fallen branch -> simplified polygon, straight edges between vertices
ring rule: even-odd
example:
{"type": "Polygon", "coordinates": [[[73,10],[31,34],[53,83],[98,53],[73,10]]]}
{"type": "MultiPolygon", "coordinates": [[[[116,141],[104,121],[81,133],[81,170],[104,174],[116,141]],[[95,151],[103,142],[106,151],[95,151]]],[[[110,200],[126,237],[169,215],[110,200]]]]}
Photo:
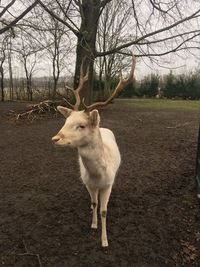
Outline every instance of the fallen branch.
{"type": "MultiPolygon", "coordinates": [[[[67,103],[72,109],[73,107],[73,106],[66,98],[63,94],[57,91],[56,90],[56,94],[63,99],[63,101],[67,103]]],[[[70,89],[69,87],[68,89],[70,89]]]]}
{"type": "Polygon", "coordinates": [[[38,114],[40,114],[52,112],[57,112],[56,107],[58,103],[54,101],[49,100],[45,100],[37,104],[32,104],[28,105],[29,110],[21,113],[16,114],[16,120],[18,120],[24,118],[25,118],[32,121],[36,118],[38,114]]]}

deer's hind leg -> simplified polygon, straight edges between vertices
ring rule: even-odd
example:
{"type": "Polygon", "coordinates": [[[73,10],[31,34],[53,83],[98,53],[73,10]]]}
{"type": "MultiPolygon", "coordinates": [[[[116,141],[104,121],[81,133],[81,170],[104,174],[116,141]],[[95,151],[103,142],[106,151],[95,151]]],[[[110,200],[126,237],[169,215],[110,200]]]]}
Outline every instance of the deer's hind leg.
{"type": "Polygon", "coordinates": [[[92,217],[92,221],[91,228],[96,229],[97,229],[98,220],[97,219],[97,214],[98,200],[98,196],[99,190],[97,189],[92,189],[87,186],[86,187],[90,195],[91,199],[91,203],[92,215],[93,213],[92,217]]]}

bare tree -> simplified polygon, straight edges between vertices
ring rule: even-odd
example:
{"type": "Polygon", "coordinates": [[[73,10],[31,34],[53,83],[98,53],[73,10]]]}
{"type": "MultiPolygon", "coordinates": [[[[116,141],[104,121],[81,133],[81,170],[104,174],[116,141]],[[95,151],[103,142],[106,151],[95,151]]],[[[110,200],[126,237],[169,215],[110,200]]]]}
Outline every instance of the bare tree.
{"type": "MultiPolygon", "coordinates": [[[[51,96],[52,99],[55,99],[58,83],[59,78],[61,73],[65,67],[65,65],[66,59],[70,49],[70,44],[68,36],[68,32],[69,30],[61,23],[53,17],[48,15],[49,16],[45,16],[44,13],[42,18],[43,24],[44,29],[40,29],[41,35],[43,38],[44,47],[47,52],[47,57],[51,59],[50,60],[52,65],[53,83],[53,88],[51,96]]],[[[59,9],[58,11],[58,16],[61,11],[59,9]]]]}
{"type": "Polygon", "coordinates": [[[0,67],[0,75],[1,83],[0,81],[1,91],[1,101],[4,101],[4,69],[3,67],[5,60],[6,57],[4,47],[1,51],[0,67]]]}
{"type": "Polygon", "coordinates": [[[76,51],[76,63],[74,81],[74,86],[77,87],[79,82],[80,67],[83,60],[83,58],[85,63],[84,70],[86,72],[86,66],[89,66],[89,85],[86,89],[86,94],[88,102],[91,100],[91,92],[90,88],[92,87],[92,82],[93,70],[96,48],[96,37],[98,25],[99,15],[100,17],[101,10],[108,1],[99,1],[101,0],[93,1],[89,1],[85,0],[81,1],[69,1],[68,9],[64,9],[62,5],[61,6],[61,1],[56,1],[58,4],[58,8],[62,9],[62,16],[57,16],[54,11],[49,8],[43,1],[39,1],[40,5],[52,16],[61,22],[70,29],[77,38],[76,51]],[[72,16],[76,15],[75,20],[71,19],[70,16],[72,13],[72,16]],[[79,17],[77,20],[78,15],[79,17]]]}
{"type": "MultiPolygon", "coordinates": [[[[76,51],[75,88],[78,82],[81,62],[84,57],[87,57],[86,63],[90,68],[90,74],[88,86],[88,90],[92,84],[93,66],[95,58],[102,57],[117,53],[121,53],[127,55],[131,55],[128,49],[133,49],[137,51],[136,56],[142,57],[146,56],[150,57],[162,56],[187,49],[193,49],[199,47],[191,41],[198,37],[200,33],[198,22],[200,11],[200,3],[194,0],[189,2],[185,0],[181,1],[176,0],[158,1],[151,0],[147,1],[133,0],[124,1],[100,0],[80,0],[68,1],[68,5],[65,10],[60,3],[63,1],[57,1],[57,8],[62,9],[62,16],[57,16],[47,2],[38,0],[39,4],[43,7],[45,11],[62,23],[75,35],[77,39],[76,51]],[[96,39],[99,22],[104,10],[111,2],[119,4],[119,2],[126,3],[126,8],[122,9],[120,15],[122,19],[131,7],[131,14],[132,18],[127,24],[125,30],[114,37],[121,40],[119,42],[113,42],[113,46],[107,47],[105,51],[97,50],[97,46],[96,39]]],[[[90,95],[87,90],[86,95],[90,95]]]]}
{"type": "MultiPolygon", "coordinates": [[[[104,52],[109,50],[123,42],[127,38],[124,34],[126,31],[126,27],[127,23],[131,20],[131,12],[132,8],[127,6],[127,2],[121,1],[114,2],[112,1],[106,5],[99,20],[99,25],[97,33],[97,48],[100,52],[104,52]],[[125,9],[126,13],[121,16],[121,10],[125,9]]],[[[106,93],[110,93],[111,85],[111,78],[117,76],[121,69],[125,69],[125,65],[123,64],[123,60],[126,56],[122,54],[112,53],[114,54],[105,55],[96,59],[98,59],[97,64],[97,68],[99,71],[99,76],[100,84],[104,84],[104,88],[106,93]]]]}
{"type": "Polygon", "coordinates": [[[38,43],[23,31],[21,29],[18,35],[18,45],[19,46],[12,50],[14,50],[18,53],[19,59],[23,65],[26,79],[26,86],[27,100],[28,100],[32,101],[33,99],[32,80],[36,65],[39,59],[38,54],[41,50],[42,48],[38,46],[38,43]]]}
{"type": "Polygon", "coordinates": [[[5,100],[4,85],[4,72],[5,74],[4,64],[6,60],[6,46],[8,37],[9,36],[5,35],[1,43],[0,50],[0,80],[1,96],[1,101],[4,101],[5,100]]]}
{"type": "Polygon", "coordinates": [[[13,100],[14,96],[14,90],[13,79],[12,62],[12,41],[13,37],[12,32],[11,30],[7,40],[7,49],[8,59],[9,75],[9,82],[10,96],[10,100],[13,100]]]}
{"type": "MultiPolygon", "coordinates": [[[[72,61],[68,59],[71,49],[71,40],[74,38],[69,37],[69,31],[64,24],[60,22],[52,16],[47,13],[39,6],[37,6],[30,12],[28,16],[19,23],[18,24],[22,31],[26,31],[30,38],[34,40],[43,51],[43,60],[51,65],[53,80],[53,88],[49,92],[49,98],[55,99],[56,91],[58,84],[59,78],[61,74],[66,67],[66,63],[72,61]]],[[[52,10],[53,9],[56,16],[60,17],[62,13],[61,9],[56,7],[54,1],[48,3],[52,10]]],[[[63,0],[63,5],[67,3],[67,0],[63,0]]]]}
{"type": "Polygon", "coordinates": [[[136,0],[56,0],[52,1],[42,0],[33,1],[27,8],[27,3],[24,4],[24,11],[18,14],[14,14],[14,20],[11,15],[6,21],[5,16],[8,10],[10,11],[16,1],[10,0],[10,3],[1,9],[1,25],[3,25],[0,33],[4,32],[7,28],[12,28],[34,8],[38,5],[40,7],[57,21],[65,26],[65,30],[69,30],[73,34],[76,39],[76,61],[74,83],[76,88],[78,84],[81,61],[86,57],[84,69],[86,72],[86,66],[89,66],[90,73],[85,92],[87,98],[87,102],[90,102],[91,98],[92,79],[95,59],[101,57],[107,60],[109,55],[111,61],[115,62],[116,58],[111,55],[120,54],[131,56],[130,50],[134,50],[137,57],[150,57],[155,61],[156,59],[174,52],[178,55],[179,51],[196,49],[199,48],[199,41],[200,29],[199,25],[200,7],[200,2],[195,0],[188,1],[186,0],[168,0],[164,1],[160,0],[145,0],[147,1],[136,0]],[[115,9],[111,8],[110,18],[113,18],[110,22],[111,27],[107,27],[106,36],[113,36],[110,45],[100,49],[97,44],[97,33],[103,17],[106,13],[107,8],[113,6],[121,6],[120,11],[116,13],[115,9]],[[112,35],[113,27],[120,30],[120,25],[122,21],[126,22],[120,31],[112,35]],[[125,20],[128,15],[130,20],[125,20]]]}

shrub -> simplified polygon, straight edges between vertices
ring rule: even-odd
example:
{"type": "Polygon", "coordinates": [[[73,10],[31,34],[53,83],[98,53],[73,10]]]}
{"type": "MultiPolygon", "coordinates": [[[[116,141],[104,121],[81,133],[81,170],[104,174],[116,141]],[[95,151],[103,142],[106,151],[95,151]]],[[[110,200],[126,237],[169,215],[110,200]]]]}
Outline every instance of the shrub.
{"type": "Polygon", "coordinates": [[[165,84],[163,89],[163,93],[165,97],[170,98],[175,98],[177,97],[183,99],[200,99],[200,76],[196,74],[191,74],[185,75],[183,74],[175,76],[171,71],[165,78],[165,84]]]}
{"type": "Polygon", "coordinates": [[[135,80],[133,80],[133,82],[128,84],[121,92],[119,95],[119,97],[129,98],[135,96],[136,92],[136,87],[137,85],[135,80]]]}
{"type": "Polygon", "coordinates": [[[159,78],[157,75],[151,74],[150,76],[146,76],[141,82],[137,90],[137,95],[139,96],[143,96],[154,97],[158,94],[159,78]]]}

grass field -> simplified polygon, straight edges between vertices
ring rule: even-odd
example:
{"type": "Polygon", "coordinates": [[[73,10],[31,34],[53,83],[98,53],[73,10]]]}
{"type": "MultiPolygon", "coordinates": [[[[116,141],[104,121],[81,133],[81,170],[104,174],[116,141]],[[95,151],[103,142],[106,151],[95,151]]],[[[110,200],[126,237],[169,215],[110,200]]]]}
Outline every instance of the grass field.
{"type": "Polygon", "coordinates": [[[159,99],[120,99],[116,100],[119,101],[124,104],[127,105],[129,105],[138,108],[152,108],[164,110],[189,111],[200,112],[200,101],[188,100],[177,100],[159,99]]]}

